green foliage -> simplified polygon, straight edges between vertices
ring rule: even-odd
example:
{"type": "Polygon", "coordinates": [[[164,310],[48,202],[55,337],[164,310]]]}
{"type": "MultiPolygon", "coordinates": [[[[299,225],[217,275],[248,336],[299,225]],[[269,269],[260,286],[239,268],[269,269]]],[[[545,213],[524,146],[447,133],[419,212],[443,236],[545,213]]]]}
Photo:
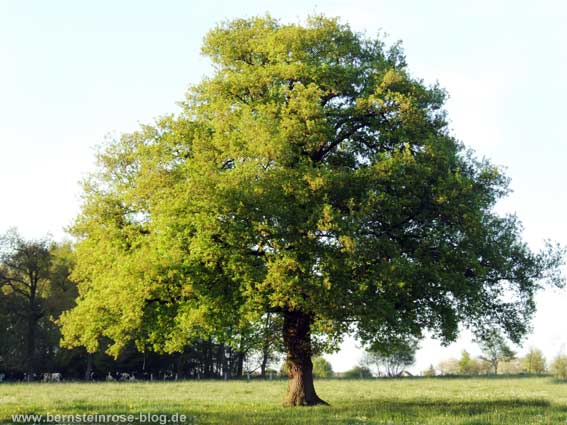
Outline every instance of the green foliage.
{"type": "Polygon", "coordinates": [[[20,236],[16,230],[12,229],[0,237],[0,370],[14,372],[34,372],[41,366],[44,370],[52,368],[56,365],[62,367],[73,357],[73,353],[62,353],[59,348],[60,332],[52,321],[60,316],[62,312],[72,307],[77,296],[77,286],[68,278],[75,262],[70,244],[57,244],[47,239],[27,240],[20,236]]]}
{"type": "Polygon", "coordinates": [[[369,347],[366,351],[364,362],[368,365],[376,365],[378,371],[383,373],[388,376],[398,376],[403,373],[405,369],[415,363],[415,355],[418,348],[418,341],[411,339],[399,339],[392,340],[387,343],[376,343],[369,347]]]}
{"type": "Polygon", "coordinates": [[[365,366],[359,365],[358,365],[347,371],[342,374],[342,377],[348,379],[364,379],[371,378],[373,377],[371,372],[369,368],[365,366]]]}
{"type": "MultiPolygon", "coordinates": [[[[330,378],[334,376],[332,365],[326,359],[321,356],[316,356],[312,359],[313,367],[313,376],[319,378],[330,378]]],[[[279,372],[280,376],[288,376],[288,365],[286,361],[281,364],[279,372]]]]}
{"type": "Polygon", "coordinates": [[[483,356],[481,356],[481,360],[489,364],[494,374],[498,374],[498,366],[501,361],[512,361],[515,357],[515,353],[507,344],[505,339],[498,331],[492,330],[482,337],[481,344],[481,348],[483,352],[483,356]]]}
{"type": "Polygon", "coordinates": [[[317,356],[312,359],[313,365],[313,375],[318,378],[329,378],[333,376],[333,372],[332,365],[324,358],[320,356],[317,356]]]}
{"type": "Polygon", "coordinates": [[[567,379],[567,355],[563,354],[560,354],[555,357],[550,366],[550,372],[558,379],[567,379]]]}
{"type": "Polygon", "coordinates": [[[475,359],[471,358],[470,354],[465,350],[463,350],[460,358],[458,362],[458,370],[459,374],[464,375],[478,375],[480,372],[480,368],[479,363],[475,359]]]}
{"type": "Polygon", "coordinates": [[[560,251],[531,252],[521,239],[519,222],[512,216],[499,217],[494,211],[495,203],[507,193],[507,179],[496,166],[475,159],[450,135],[443,107],[446,92],[410,76],[400,47],[386,48],[381,40],[367,38],[334,19],[313,16],[304,25],[288,24],[266,17],[229,21],[212,30],[205,38],[203,52],[214,63],[214,74],[189,90],[182,111],[110,142],[98,155],[98,170],[84,183],[84,204],[72,230],[78,240],[73,278],[79,282],[80,297],[76,307],[61,317],[65,347],[85,346],[90,353],[104,347],[115,356],[132,340],[142,350],[173,352],[202,337],[233,343],[252,327],[261,326],[263,314],[297,311],[309,317],[317,352],[337,343],[352,325],[363,342],[385,342],[398,335],[420,337],[426,328],[445,341],[455,340],[460,322],[478,329],[489,329],[497,322],[515,342],[525,333],[534,308],[533,295],[543,279],[559,284],[560,251]]]}
{"type": "Polygon", "coordinates": [[[239,335],[233,339],[238,340],[238,351],[244,354],[246,358],[246,364],[245,369],[248,371],[259,371],[262,376],[266,376],[266,369],[268,365],[278,361],[281,355],[283,349],[281,339],[282,320],[279,316],[269,313],[264,316],[253,326],[248,326],[240,329],[239,335]]]}
{"type": "Polygon", "coordinates": [[[522,360],[522,365],[523,369],[526,373],[533,374],[542,374],[546,372],[546,361],[542,351],[536,348],[532,347],[530,350],[522,360]]]}

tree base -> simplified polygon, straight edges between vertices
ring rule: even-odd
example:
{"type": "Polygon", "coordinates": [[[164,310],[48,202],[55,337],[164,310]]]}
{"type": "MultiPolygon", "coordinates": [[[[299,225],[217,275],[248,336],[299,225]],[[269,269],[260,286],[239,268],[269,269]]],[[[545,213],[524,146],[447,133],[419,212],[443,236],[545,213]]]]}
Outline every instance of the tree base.
{"type": "Polygon", "coordinates": [[[320,405],[329,406],[329,403],[321,399],[317,395],[313,398],[307,399],[303,398],[303,399],[291,397],[286,397],[283,403],[283,407],[288,407],[309,406],[313,406],[320,405]]]}
{"type": "Polygon", "coordinates": [[[328,403],[318,397],[314,387],[313,376],[313,365],[311,359],[312,354],[310,336],[311,317],[301,312],[287,312],[284,316],[284,323],[283,330],[284,344],[287,349],[288,390],[284,400],[283,405],[289,407],[323,405],[328,405],[328,403]]]}

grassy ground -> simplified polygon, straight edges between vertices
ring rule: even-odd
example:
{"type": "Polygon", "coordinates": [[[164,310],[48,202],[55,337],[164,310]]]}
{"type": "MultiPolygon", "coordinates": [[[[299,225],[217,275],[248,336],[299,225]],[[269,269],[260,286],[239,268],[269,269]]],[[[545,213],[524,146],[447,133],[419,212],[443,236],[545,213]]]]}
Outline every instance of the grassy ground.
{"type": "MultiPolygon", "coordinates": [[[[121,414],[158,413],[171,415],[176,413],[188,415],[188,424],[370,424],[393,425],[443,424],[476,425],[501,424],[519,425],[526,424],[567,424],[567,385],[546,377],[537,378],[408,379],[351,381],[347,380],[321,380],[316,382],[317,391],[321,397],[331,403],[331,407],[298,408],[292,409],[279,407],[286,388],[286,381],[250,382],[196,381],[171,383],[118,383],[0,384],[0,423],[12,423],[13,414],[121,414]]],[[[155,417],[152,423],[160,423],[155,417]]]]}

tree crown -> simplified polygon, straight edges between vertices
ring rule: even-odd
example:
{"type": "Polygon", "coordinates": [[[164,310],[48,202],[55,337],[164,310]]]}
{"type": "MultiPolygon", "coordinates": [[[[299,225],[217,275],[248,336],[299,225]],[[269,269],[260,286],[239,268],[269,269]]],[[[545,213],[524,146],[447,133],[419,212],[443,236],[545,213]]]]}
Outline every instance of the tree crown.
{"type": "Polygon", "coordinates": [[[507,177],[489,162],[476,160],[448,131],[443,104],[446,93],[437,86],[428,86],[408,73],[402,49],[359,34],[334,19],[311,17],[305,25],[288,24],[266,17],[227,22],[212,30],[205,39],[203,51],[213,62],[215,73],[190,90],[178,116],[168,116],[110,143],[100,154],[98,172],[85,184],[83,209],[72,231],[78,237],[76,277],[82,284],[78,306],[63,317],[65,343],[95,350],[102,338],[114,342],[110,350],[116,353],[131,339],[157,350],[174,351],[201,335],[229,339],[234,330],[259,320],[267,312],[301,311],[311,318],[313,333],[336,341],[347,331],[354,331],[365,341],[390,340],[404,336],[421,337],[424,328],[447,341],[455,339],[460,322],[484,331],[497,325],[516,341],[526,332],[534,306],[533,295],[543,278],[562,283],[556,269],[562,257],[556,250],[534,254],[521,239],[519,223],[514,216],[500,217],[493,212],[495,202],[507,193],[507,177]]]}

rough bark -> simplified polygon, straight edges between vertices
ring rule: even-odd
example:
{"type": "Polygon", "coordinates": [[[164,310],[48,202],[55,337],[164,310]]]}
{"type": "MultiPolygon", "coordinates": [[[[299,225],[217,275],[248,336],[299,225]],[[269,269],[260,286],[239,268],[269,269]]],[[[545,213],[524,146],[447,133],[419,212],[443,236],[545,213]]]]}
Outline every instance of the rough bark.
{"type": "Polygon", "coordinates": [[[312,406],[327,403],[318,397],[315,391],[312,372],[313,366],[311,358],[312,352],[310,335],[311,317],[301,312],[294,311],[284,313],[283,335],[284,343],[287,353],[288,381],[288,391],[284,400],[284,406],[312,406]]]}

